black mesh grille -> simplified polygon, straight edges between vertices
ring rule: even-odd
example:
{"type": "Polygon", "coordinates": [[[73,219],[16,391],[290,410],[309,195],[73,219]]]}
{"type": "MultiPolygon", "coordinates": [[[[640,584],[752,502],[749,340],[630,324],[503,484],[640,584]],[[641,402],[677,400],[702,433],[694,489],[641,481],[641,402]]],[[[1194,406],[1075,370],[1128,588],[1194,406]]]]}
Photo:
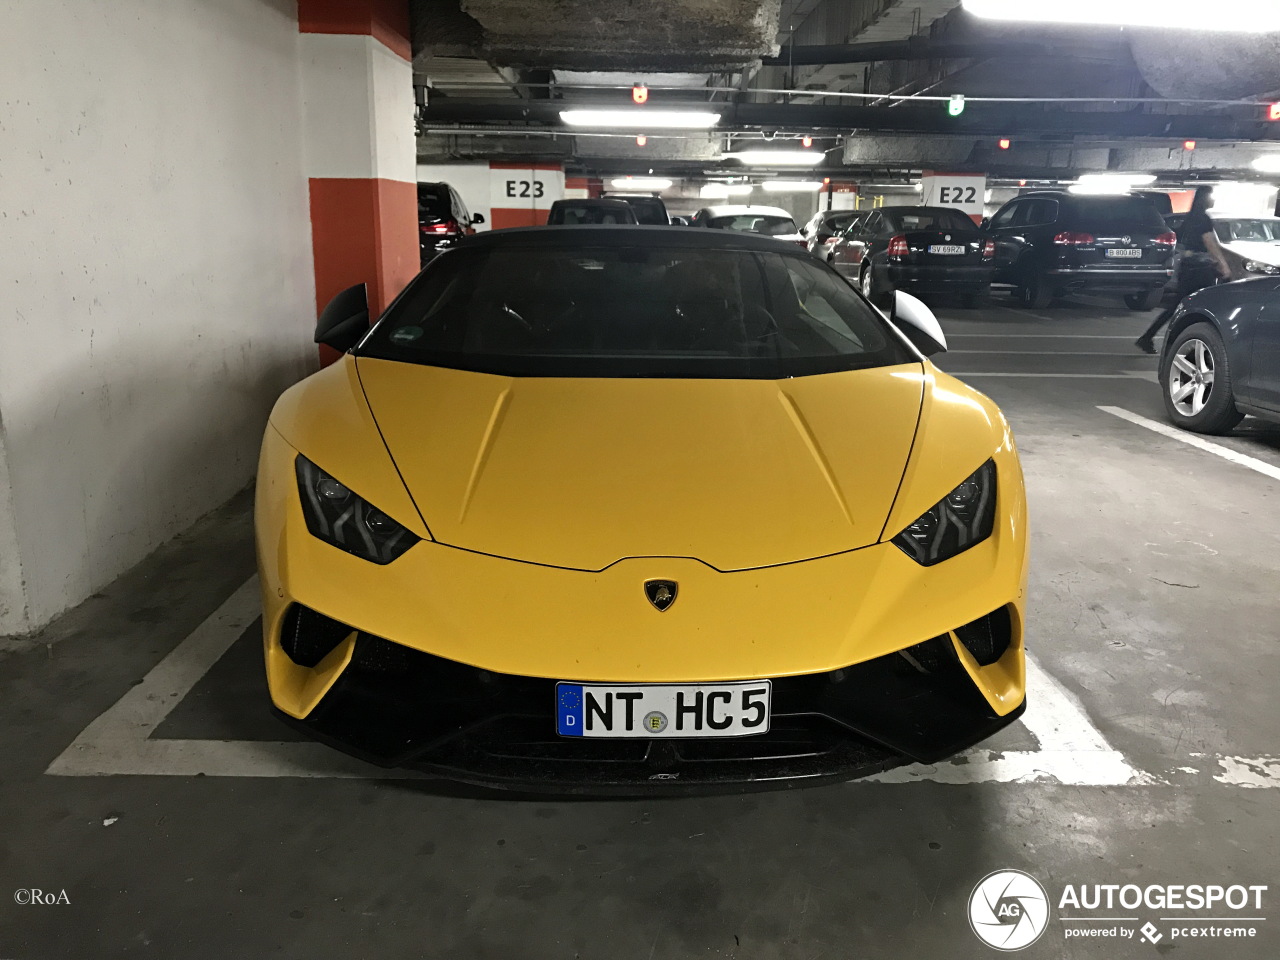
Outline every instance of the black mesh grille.
{"type": "Polygon", "coordinates": [[[304,667],[314,667],[344,639],[352,632],[352,628],[299,604],[294,604],[287,613],[281,630],[280,643],[285,652],[294,663],[304,667]]]}
{"type": "Polygon", "coordinates": [[[1012,626],[1010,614],[1006,607],[1002,607],[989,614],[964,626],[957,628],[956,633],[962,643],[974,657],[979,665],[986,666],[996,663],[1009,648],[1012,637],[1012,626]]]}

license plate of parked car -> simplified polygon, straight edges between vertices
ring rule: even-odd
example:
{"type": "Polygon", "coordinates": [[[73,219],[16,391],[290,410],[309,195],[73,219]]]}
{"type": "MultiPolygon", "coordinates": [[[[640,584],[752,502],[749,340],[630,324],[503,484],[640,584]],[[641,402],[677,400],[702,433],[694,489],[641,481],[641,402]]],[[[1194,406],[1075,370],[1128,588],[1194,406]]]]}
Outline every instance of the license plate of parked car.
{"type": "Polygon", "coordinates": [[[965,252],[965,247],[960,245],[952,245],[936,244],[929,246],[928,251],[930,254],[943,255],[963,255],[965,252]]]}
{"type": "Polygon", "coordinates": [[[1107,257],[1125,259],[1137,259],[1142,257],[1142,249],[1114,248],[1106,251],[1107,257]]]}
{"type": "Polygon", "coordinates": [[[558,683],[556,694],[557,728],[561,736],[596,738],[708,738],[739,737],[768,732],[770,725],[771,681],[757,681],[708,684],[653,684],[631,685],[558,683]]]}

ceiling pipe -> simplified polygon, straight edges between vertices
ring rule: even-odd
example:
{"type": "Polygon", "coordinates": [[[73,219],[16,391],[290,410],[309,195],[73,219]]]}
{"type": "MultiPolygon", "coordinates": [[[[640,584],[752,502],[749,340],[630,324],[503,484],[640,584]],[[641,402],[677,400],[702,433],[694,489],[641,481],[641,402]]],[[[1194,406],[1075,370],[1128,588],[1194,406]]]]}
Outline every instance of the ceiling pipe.
{"type": "Polygon", "coordinates": [[[862,63],[886,61],[931,60],[1004,57],[1015,58],[1041,58],[1053,55],[1048,45],[1040,43],[997,41],[976,42],[942,41],[920,38],[912,38],[907,40],[835,45],[805,45],[785,48],[781,56],[762,58],[763,66],[803,66],[862,63]]]}

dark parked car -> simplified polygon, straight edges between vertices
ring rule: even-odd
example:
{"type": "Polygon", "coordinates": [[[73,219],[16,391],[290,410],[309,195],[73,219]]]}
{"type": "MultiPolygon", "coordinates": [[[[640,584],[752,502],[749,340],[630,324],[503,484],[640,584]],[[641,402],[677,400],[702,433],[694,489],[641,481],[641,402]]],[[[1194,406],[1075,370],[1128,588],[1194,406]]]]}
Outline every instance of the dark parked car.
{"type": "Polygon", "coordinates": [[[1159,362],[1159,374],[1166,410],[1174,425],[1199,433],[1227,433],[1247,414],[1280,423],[1280,278],[1263,278],[1208,287],[1184,299],[1172,319],[1159,362]]]}
{"type": "Polygon", "coordinates": [[[884,207],[871,212],[842,235],[831,251],[830,263],[840,272],[857,283],[867,298],[883,303],[895,289],[911,292],[958,292],[969,306],[978,306],[986,296],[992,279],[992,244],[984,240],[977,226],[966,214],[950,207],[884,207]]]}
{"type": "Polygon", "coordinates": [[[424,265],[437,254],[456,245],[463,236],[476,233],[472,225],[485,222],[483,215],[470,213],[458,192],[446,182],[418,183],[418,205],[420,232],[420,247],[421,261],[424,265]]]}
{"type": "Polygon", "coordinates": [[[637,225],[638,220],[630,204],[618,199],[603,199],[576,199],[555,201],[549,212],[547,225],[637,225]]]}
{"type": "Polygon", "coordinates": [[[984,234],[995,243],[995,283],[1013,285],[1024,304],[1042,310],[1056,297],[1066,292],[1102,290],[1125,293],[1125,303],[1133,310],[1146,310],[1154,306],[1171,275],[1173,255],[1177,240],[1152,200],[1139,196],[1092,196],[1055,192],[1039,192],[1022,195],[1006,204],[985,224],[984,234]]]}
{"type": "Polygon", "coordinates": [[[640,225],[670,225],[671,221],[664,203],[661,198],[653,196],[610,194],[607,199],[614,199],[623,201],[630,204],[640,225]]]}
{"type": "Polygon", "coordinates": [[[845,210],[823,210],[818,212],[802,227],[801,232],[807,240],[809,252],[829,262],[831,250],[838,238],[856,220],[860,220],[863,215],[855,211],[845,210]]]}

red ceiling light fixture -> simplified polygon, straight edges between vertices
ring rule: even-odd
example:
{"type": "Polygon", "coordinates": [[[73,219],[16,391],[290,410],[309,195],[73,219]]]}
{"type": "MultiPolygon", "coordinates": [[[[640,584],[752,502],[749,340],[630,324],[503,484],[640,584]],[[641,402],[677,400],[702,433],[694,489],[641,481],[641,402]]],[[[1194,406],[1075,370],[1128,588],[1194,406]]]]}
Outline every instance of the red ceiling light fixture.
{"type": "Polygon", "coordinates": [[[1268,120],[1273,121],[1280,121],[1280,102],[1275,102],[1268,105],[1268,120]]]}
{"type": "Polygon", "coordinates": [[[646,135],[641,134],[636,136],[635,141],[637,146],[642,147],[647,146],[648,139],[646,135]]]}
{"type": "Polygon", "coordinates": [[[1183,146],[1185,151],[1194,151],[1197,147],[1197,141],[1193,140],[1185,140],[1183,146]]]}
{"type": "Polygon", "coordinates": [[[649,89],[643,84],[634,84],[632,91],[632,99],[638,105],[643,105],[648,101],[649,95],[649,89]]]}
{"type": "Polygon", "coordinates": [[[1011,149],[1012,143],[1011,139],[1003,138],[998,141],[999,149],[1007,151],[1011,149]]]}
{"type": "Polygon", "coordinates": [[[802,138],[802,146],[805,148],[811,148],[813,144],[813,140],[812,136],[808,135],[804,135],[802,138]]]}

